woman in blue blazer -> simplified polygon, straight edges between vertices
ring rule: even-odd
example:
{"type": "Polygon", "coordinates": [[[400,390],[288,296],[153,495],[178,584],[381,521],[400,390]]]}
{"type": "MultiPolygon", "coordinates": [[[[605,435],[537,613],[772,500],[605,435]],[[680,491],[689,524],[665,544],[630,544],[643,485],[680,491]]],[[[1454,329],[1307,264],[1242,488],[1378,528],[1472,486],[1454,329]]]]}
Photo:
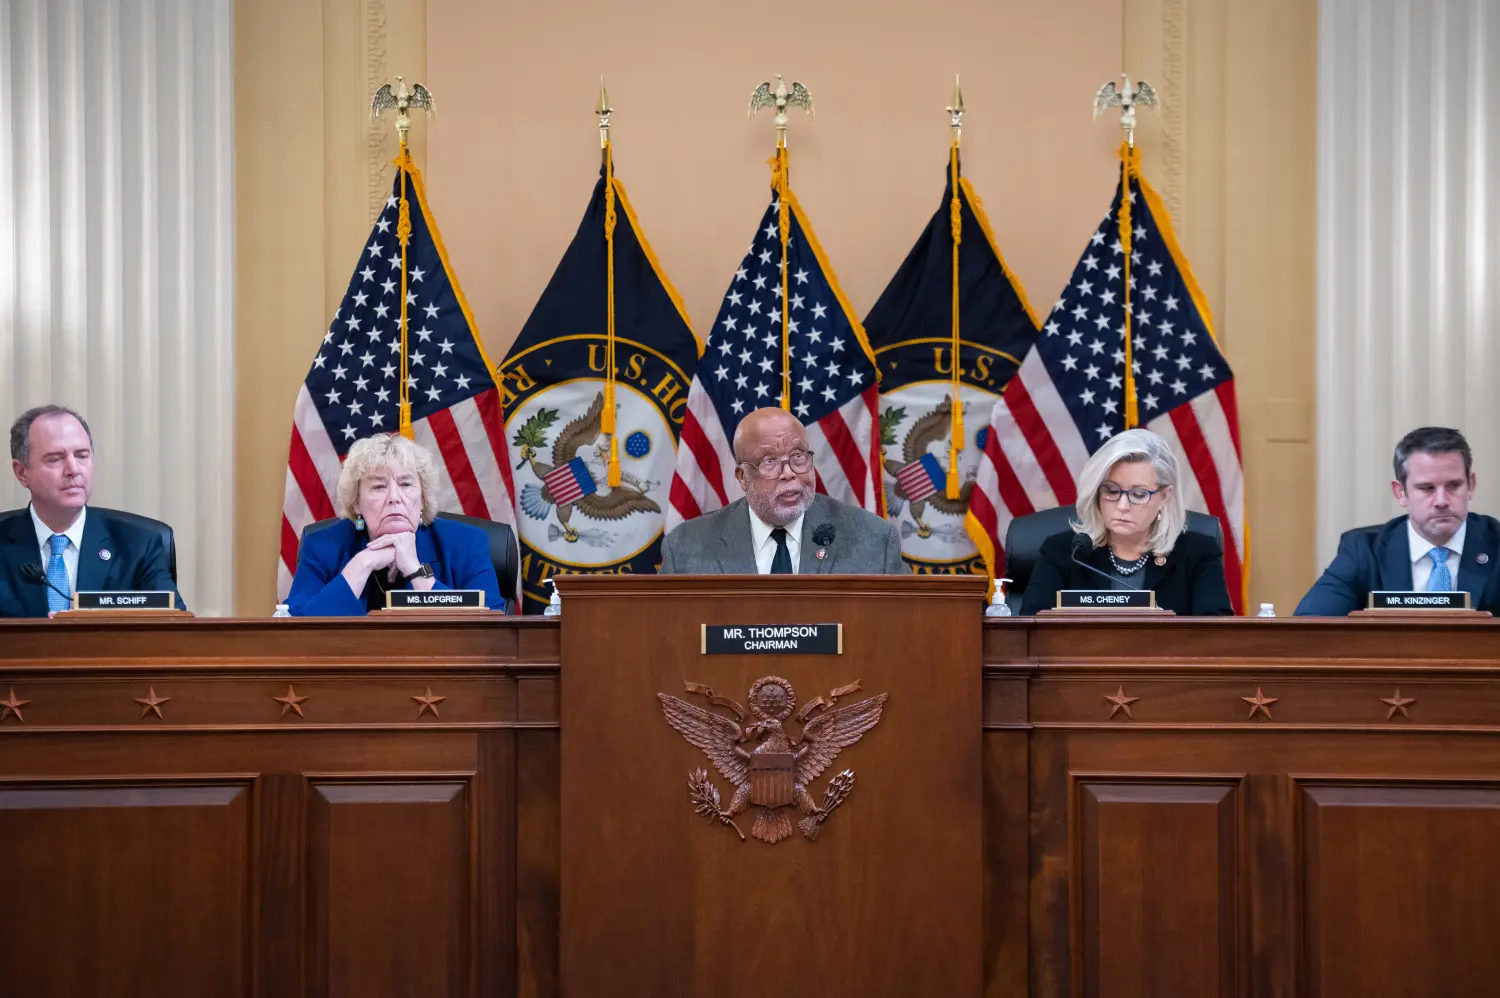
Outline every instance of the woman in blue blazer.
{"type": "Polygon", "coordinates": [[[431,455],[413,442],[398,435],[381,435],[357,441],[349,450],[336,488],[341,521],[302,537],[297,567],[287,601],[292,616],[358,616],[385,606],[389,590],[483,589],[486,607],[504,609],[485,534],[474,526],[447,520],[434,520],[437,479],[431,455]]]}

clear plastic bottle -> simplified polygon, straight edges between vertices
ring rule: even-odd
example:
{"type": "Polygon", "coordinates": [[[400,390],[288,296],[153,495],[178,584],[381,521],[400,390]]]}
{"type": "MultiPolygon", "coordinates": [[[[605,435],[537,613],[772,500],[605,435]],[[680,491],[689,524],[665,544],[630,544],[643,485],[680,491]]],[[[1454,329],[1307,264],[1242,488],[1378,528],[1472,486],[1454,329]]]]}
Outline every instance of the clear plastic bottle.
{"type": "Polygon", "coordinates": [[[996,579],[990,604],[985,608],[985,617],[1008,617],[1013,615],[1006,599],[1009,584],[1011,580],[1007,578],[996,579]]]}
{"type": "Polygon", "coordinates": [[[290,617],[289,605],[284,603],[278,603],[273,614],[273,618],[290,617]]]}
{"type": "Polygon", "coordinates": [[[1274,604],[1270,603],[1261,603],[1257,617],[1269,617],[1274,618],[1276,615],[1274,604]]]}

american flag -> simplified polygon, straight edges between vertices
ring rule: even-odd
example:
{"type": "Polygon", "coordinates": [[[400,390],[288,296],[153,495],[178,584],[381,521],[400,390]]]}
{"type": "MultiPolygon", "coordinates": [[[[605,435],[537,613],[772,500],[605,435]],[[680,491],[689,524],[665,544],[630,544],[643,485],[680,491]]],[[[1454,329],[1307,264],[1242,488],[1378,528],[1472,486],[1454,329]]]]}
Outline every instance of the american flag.
{"type": "Polygon", "coordinates": [[[343,457],[358,438],[399,430],[401,248],[397,236],[403,170],[411,225],[406,257],[408,337],[407,380],[414,439],[433,455],[440,475],[436,508],[515,524],[511,467],[507,457],[499,392],[475,324],[449,263],[438,232],[429,219],[421,177],[408,158],[397,172],[392,190],[367,240],[345,294],[296,399],[285,491],[278,590],[283,597],[289,590],[303,527],[335,515],[336,486],[343,457]]]}
{"type": "MultiPolygon", "coordinates": [[[[1077,477],[1089,455],[1125,426],[1125,313],[1126,249],[1120,237],[1121,194],[1118,187],[1111,209],[1091,240],[1039,337],[993,411],[968,517],[968,528],[996,578],[1004,573],[1003,538],[1012,518],[1077,501],[1077,477]]],[[[1241,451],[1233,374],[1214,339],[1208,305],[1179,246],[1161,199],[1135,168],[1131,155],[1129,268],[1132,364],[1140,424],[1167,439],[1180,459],[1182,495],[1188,506],[1219,518],[1226,541],[1226,582],[1237,613],[1245,612],[1248,558],[1241,451]]]]}
{"type": "Polygon", "coordinates": [[[937,492],[946,485],[946,471],[932,454],[924,454],[917,460],[901,468],[895,475],[897,483],[909,501],[913,503],[920,502],[937,492]]]}
{"type": "MultiPolygon", "coordinates": [[[[838,500],[877,513],[881,512],[877,380],[874,358],[861,325],[845,297],[794,195],[786,195],[791,220],[787,254],[791,411],[805,424],[814,459],[817,489],[838,500]]],[[[690,388],[664,529],[729,504],[740,496],[730,441],[741,418],[758,408],[779,405],[783,384],[780,204],[773,196],[747,253],[733,277],[690,388]]]]}

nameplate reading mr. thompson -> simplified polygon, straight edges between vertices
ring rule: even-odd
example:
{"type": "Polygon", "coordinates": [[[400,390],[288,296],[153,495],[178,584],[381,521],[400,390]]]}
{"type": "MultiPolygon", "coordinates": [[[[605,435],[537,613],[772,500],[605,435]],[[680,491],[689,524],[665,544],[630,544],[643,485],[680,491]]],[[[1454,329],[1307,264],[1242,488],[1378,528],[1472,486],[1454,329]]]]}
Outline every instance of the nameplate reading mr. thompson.
{"type": "Polygon", "coordinates": [[[842,655],[842,625],[831,623],[817,624],[744,624],[738,625],[702,624],[702,654],[809,654],[842,655]]]}

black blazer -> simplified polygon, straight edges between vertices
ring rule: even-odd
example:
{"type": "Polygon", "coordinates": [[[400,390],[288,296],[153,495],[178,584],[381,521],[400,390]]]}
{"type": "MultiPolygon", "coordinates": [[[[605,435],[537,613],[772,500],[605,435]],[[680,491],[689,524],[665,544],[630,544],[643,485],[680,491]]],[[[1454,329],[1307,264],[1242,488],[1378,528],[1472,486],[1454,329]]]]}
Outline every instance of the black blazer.
{"type": "MultiPolygon", "coordinates": [[[[1410,591],[1413,585],[1407,515],[1390,520],[1377,530],[1360,528],[1346,532],[1341,537],[1337,555],[1295,609],[1296,616],[1341,616],[1366,607],[1371,591],[1410,591]]],[[[1500,593],[1492,585],[1500,558],[1500,521],[1485,515],[1470,513],[1467,518],[1465,541],[1455,585],[1470,593],[1473,608],[1500,614],[1500,593]]]]}
{"type": "MultiPolygon", "coordinates": [[[[106,511],[89,506],[80,549],[76,589],[81,591],[112,590],[122,591],[165,590],[178,592],[169,569],[166,547],[160,534],[109,515],[106,511]]],[[[20,566],[30,563],[47,567],[41,557],[32,516],[26,511],[3,520],[0,539],[0,617],[46,617],[48,613],[47,587],[23,581],[20,566]]],[[[179,592],[176,606],[187,609],[179,592]]]]}
{"type": "MultiPolygon", "coordinates": [[[[1183,531],[1162,566],[1149,559],[1140,573],[1137,586],[1155,591],[1157,606],[1173,611],[1176,615],[1232,615],[1233,609],[1227,588],[1222,551],[1211,537],[1192,531],[1183,531]]],[[[1082,534],[1069,530],[1052,535],[1044,541],[1022,602],[1021,614],[1027,616],[1056,605],[1056,592],[1065,589],[1108,589],[1106,580],[1071,562],[1072,546],[1082,534]]],[[[1111,571],[1108,548],[1101,546],[1082,559],[1108,575],[1111,571]]]]}

